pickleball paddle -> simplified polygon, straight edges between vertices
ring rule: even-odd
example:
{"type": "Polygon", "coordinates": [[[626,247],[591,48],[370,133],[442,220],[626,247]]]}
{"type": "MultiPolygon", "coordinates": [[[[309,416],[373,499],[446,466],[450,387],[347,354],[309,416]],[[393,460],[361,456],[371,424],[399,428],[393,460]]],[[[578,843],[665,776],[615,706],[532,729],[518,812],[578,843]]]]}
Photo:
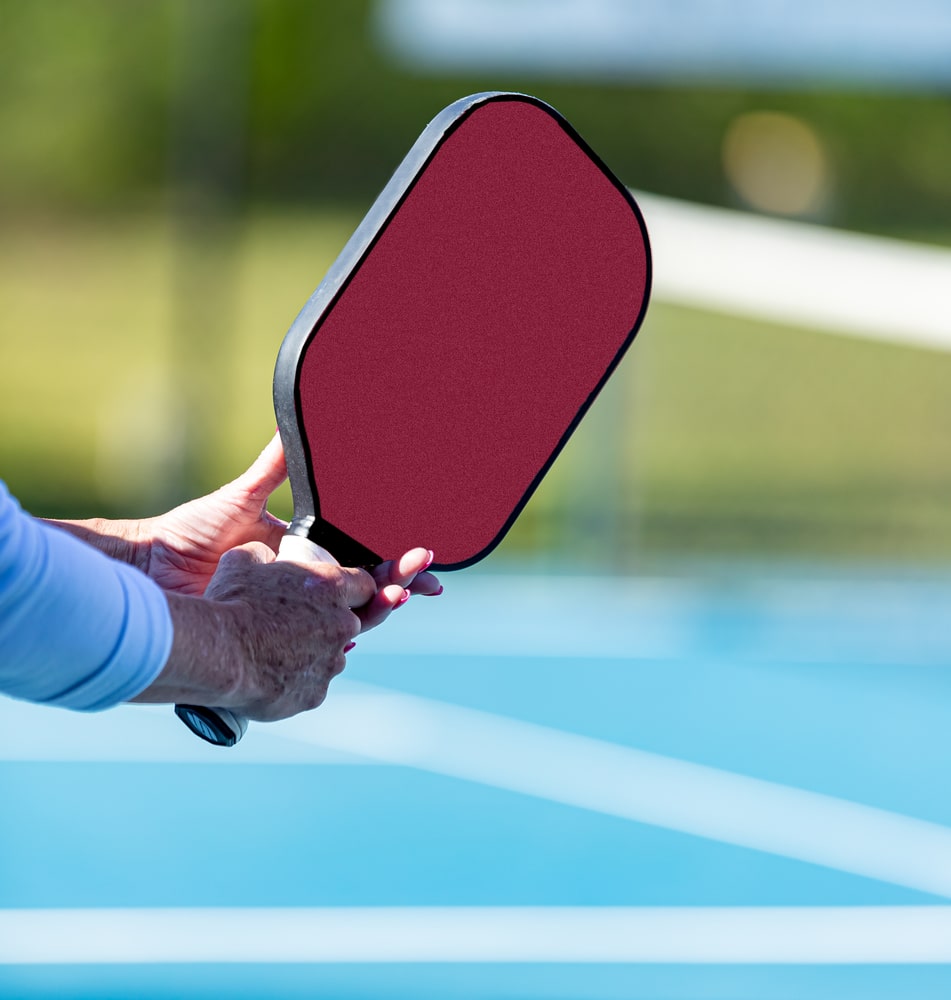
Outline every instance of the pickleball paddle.
{"type": "MultiPolygon", "coordinates": [[[[285,543],[349,565],[371,567],[419,545],[435,551],[434,570],[457,570],[483,559],[503,538],[635,337],[647,308],[652,268],[646,227],[635,200],[557,111],[534,97],[511,93],[479,93],[442,110],[423,132],[291,327],[280,349],[274,376],[274,404],[288,467],[294,512],[285,543]]],[[[231,746],[243,733],[242,722],[213,709],[176,708],[202,738],[231,746]]]]}

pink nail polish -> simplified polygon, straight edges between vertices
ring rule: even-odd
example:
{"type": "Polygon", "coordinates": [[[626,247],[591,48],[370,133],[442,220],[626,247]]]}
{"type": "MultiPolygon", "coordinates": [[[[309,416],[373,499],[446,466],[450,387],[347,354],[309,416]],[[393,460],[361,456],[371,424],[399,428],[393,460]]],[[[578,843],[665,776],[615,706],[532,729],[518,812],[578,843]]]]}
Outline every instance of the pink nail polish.
{"type": "Polygon", "coordinates": [[[345,646],[343,650],[344,654],[346,654],[354,648],[356,644],[353,640],[345,646]]]}
{"type": "Polygon", "coordinates": [[[410,597],[410,591],[406,590],[403,595],[394,607],[400,607],[408,601],[410,597]]]}

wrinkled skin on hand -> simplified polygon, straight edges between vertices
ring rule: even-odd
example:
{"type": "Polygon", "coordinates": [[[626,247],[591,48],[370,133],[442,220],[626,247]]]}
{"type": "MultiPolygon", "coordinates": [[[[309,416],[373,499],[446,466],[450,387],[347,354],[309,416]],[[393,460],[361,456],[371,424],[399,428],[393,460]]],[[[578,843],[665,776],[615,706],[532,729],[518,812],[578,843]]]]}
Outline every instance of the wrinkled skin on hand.
{"type": "MultiPolygon", "coordinates": [[[[279,437],[275,436],[246,473],[213,493],[182,505],[165,514],[142,523],[140,538],[147,543],[147,554],[140,566],[164,589],[173,593],[204,594],[222,556],[230,549],[251,542],[261,542],[276,553],[287,524],[266,511],[270,495],[286,480],[286,467],[279,437]]],[[[425,548],[416,548],[396,560],[385,562],[374,570],[373,577],[379,590],[359,613],[363,632],[380,624],[390,612],[404,602],[409,593],[427,595],[439,594],[442,588],[434,575],[425,571],[434,557],[425,548]]]]}
{"type": "Polygon", "coordinates": [[[276,562],[273,552],[263,543],[253,542],[226,552],[204,595],[206,599],[228,606],[236,615],[232,633],[237,649],[237,678],[230,705],[248,717],[268,722],[314,708],[324,701],[330,681],[345,668],[345,645],[361,631],[361,621],[351,608],[365,605],[377,589],[371,577],[363,571],[319,563],[306,567],[290,562],[276,562]]]}
{"type": "Polygon", "coordinates": [[[428,569],[434,554],[423,547],[376,567],[372,575],[361,569],[340,566],[329,555],[326,561],[278,559],[276,553],[287,526],[267,512],[267,500],[287,476],[281,444],[276,436],[247,472],[214,493],[182,505],[164,515],[134,524],[136,564],[166,590],[174,625],[173,649],[158,680],[133,700],[147,702],[176,702],[228,708],[254,720],[274,721],[321,705],[331,679],[342,671],[354,636],[378,625],[413,594],[436,595],[443,589],[428,569]]]}

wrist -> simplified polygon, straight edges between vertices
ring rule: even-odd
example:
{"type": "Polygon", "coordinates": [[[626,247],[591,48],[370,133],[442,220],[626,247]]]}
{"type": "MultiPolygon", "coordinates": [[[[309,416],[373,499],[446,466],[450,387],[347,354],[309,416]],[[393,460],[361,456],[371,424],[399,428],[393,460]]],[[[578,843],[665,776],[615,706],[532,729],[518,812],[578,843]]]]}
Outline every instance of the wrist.
{"type": "Polygon", "coordinates": [[[186,703],[238,709],[245,670],[245,659],[240,640],[243,629],[243,607],[240,602],[216,601],[201,597],[178,594],[166,594],[173,623],[173,641],[169,658],[156,680],[133,700],[148,703],[186,703]]]}

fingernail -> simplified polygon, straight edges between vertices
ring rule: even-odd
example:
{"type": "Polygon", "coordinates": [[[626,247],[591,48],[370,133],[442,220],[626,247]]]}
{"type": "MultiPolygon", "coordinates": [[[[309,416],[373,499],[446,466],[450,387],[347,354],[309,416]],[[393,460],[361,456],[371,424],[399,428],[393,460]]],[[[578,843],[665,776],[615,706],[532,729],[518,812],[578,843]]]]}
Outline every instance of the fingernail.
{"type": "Polygon", "coordinates": [[[344,654],[345,654],[352,650],[356,645],[355,641],[351,641],[345,646],[343,650],[344,654]]]}
{"type": "Polygon", "coordinates": [[[425,570],[432,564],[434,560],[434,552],[431,550],[427,550],[428,554],[427,560],[423,568],[425,570]]]}
{"type": "Polygon", "coordinates": [[[441,584],[438,590],[427,596],[438,596],[442,594],[444,590],[444,588],[441,584]]]}
{"type": "Polygon", "coordinates": [[[400,599],[395,606],[396,607],[402,606],[404,604],[408,601],[410,597],[410,593],[408,590],[404,590],[403,596],[400,599]]]}

